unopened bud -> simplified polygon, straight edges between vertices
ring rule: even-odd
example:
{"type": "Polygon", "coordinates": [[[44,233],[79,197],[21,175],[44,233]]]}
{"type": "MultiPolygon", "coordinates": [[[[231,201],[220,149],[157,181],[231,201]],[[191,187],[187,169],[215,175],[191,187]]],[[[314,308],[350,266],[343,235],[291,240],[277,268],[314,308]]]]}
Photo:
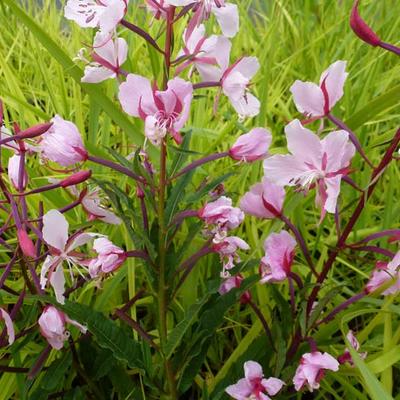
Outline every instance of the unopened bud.
{"type": "Polygon", "coordinates": [[[24,255],[27,256],[34,258],[36,257],[36,251],[33,242],[28,235],[25,229],[22,228],[17,231],[17,235],[19,243],[19,245],[24,255]]]}
{"type": "Polygon", "coordinates": [[[64,188],[70,186],[76,185],[85,181],[90,178],[92,174],[92,170],[87,170],[83,171],[80,171],[64,179],[60,182],[60,186],[64,188]]]}
{"type": "Polygon", "coordinates": [[[38,124],[20,132],[18,134],[19,137],[24,139],[33,138],[41,135],[48,131],[53,124],[52,122],[47,122],[49,123],[44,123],[38,124]]]}
{"type": "Polygon", "coordinates": [[[375,47],[380,45],[381,41],[377,34],[373,31],[361,17],[358,11],[359,0],[356,0],[353,6],[350,19],[350,24],[351,28],[357,36],[365,42],[375,47]]]}

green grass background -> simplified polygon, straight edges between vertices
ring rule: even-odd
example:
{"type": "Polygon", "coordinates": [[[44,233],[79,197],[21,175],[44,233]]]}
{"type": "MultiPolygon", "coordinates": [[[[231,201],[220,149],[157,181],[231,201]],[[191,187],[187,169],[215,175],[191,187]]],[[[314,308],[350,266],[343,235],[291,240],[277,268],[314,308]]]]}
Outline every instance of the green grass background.
{"type": "MultiPolygon", "coordinates": [[[[288,89],[296,79],[318,81],[320,73],[336,60],[347,60],[349,75],[345,88],[345,95],[334,111],[335,115],[347,121],[355,131],[373,161],[377,163],[386,143],[399,126],[400,64],[395,55],[365,45],[351,33],[348,22],[352,0],[242,0],[238,2],[241,16],[240,32],[233,40],[232,59],[243,55],[257,55],[262,67],[255,79],[253,88],[262,102],[260,116],[240,124],[226,99],[221,100],[218,115],[213,115],[213,91],[201,90],[193,106],[188,128],[193,130],[191,149],[206,154],[227,149],[240,134],[255,126],[269,127],[273,135],[273,152],[284,152],[285,142],[283,132],[284,125],[298,115],[288,89]]],[[[89,94],[74,78],[80,73],[69,65],[61,65],[38,40],[33,30],[7,6],[7,1],[0,1],[0,95],[7,109],[6,124],[17,121],[24,127],[50,118],[57,113],[77,124],[89,148],[101,154],[111,147],[124,155],[129,154],[142,140],[142,123],[129,118],[116,123],[103,100],[107,97],[114,100],[117,87],[115,82],[103,83],[97,92],[89,94]]],[[[399,307],[395,298],[376,298],[357,305],[323,328],[317,337],[322,344],[326,338],[336,337],[338,345],[332,344],[325,349],[337,356],[343,350],[343,333],[348,322],[357,329],[363,348],[370,354],[365,363],[360,360],[356,369],[345,368],[322,382],[322,389],[314,395],[316,399],[379,399],[380,390],[400,400],[400,342],[399,307]]],[[[234,380],[231,366],[240,376],[242,365],[239,361],[249,345],[261,333],[261,327],[249,310],[240,311],[238,307],[226,317],[226,323],[215,338],[208,355],[206,369],[195,379],[199,389],[207,385],[210,391],[222,383],[231,384],[234,380]]],[[[399,169],[395,166],[390,166],[356,227],[354,238],[384,229],[399,227],[399,169]]],[[[79,49],[92,42],[93,33],[65,20],[53,0],[44,0],[42,6],[32,0],[25,2],[25,11],[69,57],[73,58],[79,49]]],[[[317,228],[318,212],[314,210],[312,196],[305,199],[296,195],[288,199],[287,207],[291,216],[303,232],[314,231],[307,237],[320,267],[336,237],[333,220],[330,216],[317,228]]],[[[341,293],[333,300],[336,305],[361,289],[375,262],[365,255],[345,253],[340,256],[324,291],[337,284],[342,285],[341,293]]],[[[206,177],[214,178],[230,171],[235,173],[226,183],[226,191],[237,202],[242,194],[262,177],[262,164],[239,166],[228,159],[200,169],[193,184],[193,190],[206,177]]],[[[130,260],[113,279],[109,279],[95,301],[94,308],[106,312],[121,304],[126,296],[132,297],[143,280],[142,271],[130,260]]],[[[400,39],[400,3],[396,0],[363,1],[362,14],[386,42],[397,43],[400,39]]],[[[124,69],[150,77],[160,77],[160,63],[141,38],[120,30],[130,45],[129,60],[124,69]]],[[[182,314],[204,290],[208,279],[218,271],[215,258],[210,257],[198,265],[182,289],[174,307],[182,314]]],[[[251,244],[250,258],[262,256],[262,242],[269,232],[280,228],[278,223],[266,222],[247,217],[243,227],[236,233],[251,244]]],[[[4,373],[0,378],[0,400],[23,397],[24,377],[4,373]]],[[[131,0],[130,12],[127,19],[149,29],[156,38],[160,26],[152,20],[142,7],[142,2],[131,0]]],[[[254,294],[268,320],[273,304],[271,289],[265,286],[258,286],[254,294]]],[[[32,186],[43,185],[53,173],[35,161],[29,163],[32,186]]],[[[97,228],[108,235],[118,244],[133,246],[123,229],[101,225],[97,228]]],[[[46,210],[64,205],[70,200],[65,192],[41,195],[46,210]]],[[[362,188],[368,184],[369,172],[356,156],[354,178],[362,188]]],[[[99,167],[93,167],[95,178],[113,180],[121,187],[127,184],[126,180],[99,167]]],[[[18,356],[22,364],[41,348],[37,343],[27,343],[18,356]]],[[[344,186],[341,206],[351,210],[357,195],[344,186]]],[[[73,299],[86,304],[92,304],[93,286],[89,286],[73,299]]],[[[69,213],[69,221],[74,228],[82,226],[83,214],[76,210],[69,213]]],[[[136,307],[144,307],[152,298],[143,298],[136,307]]],[[[189,250],[201,246],[202,240],[199,236],[189,250]]],[[[22,279],[16,279],[14,283],[17,289],[22,287],[22,279]]],[[[37,209],[37,197],[30,205],[32,211],[37,209]]],[[[184,228],[178,238],[182,243],[186,234],[184,228]]],[[[137,308],[132,308],[132,315],[136,316],[137,308]]],[[[350,214],[344,211],[343,220],[350,214]]],[[[185,29],[182,23],[177,31],[185,29]]],[[[181,46],[177,40],[176,51],[181,46]]]]}

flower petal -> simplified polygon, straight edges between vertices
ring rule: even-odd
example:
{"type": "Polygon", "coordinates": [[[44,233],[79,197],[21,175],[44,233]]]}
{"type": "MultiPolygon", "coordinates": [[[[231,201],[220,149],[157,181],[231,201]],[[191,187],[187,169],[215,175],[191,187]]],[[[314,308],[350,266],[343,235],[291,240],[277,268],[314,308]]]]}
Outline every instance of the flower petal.
{"type": "Polygon", "coordinates": [[[57,210],[54,209],[47,212],[43,217],[43,227],[42,231],[43,235],[43,238],[47,244],[63,252],[65,248],[68,238],[68,231],[69,225],[64,215],[57,210]]]}
{"type": "Polygon", "coordinates": [[[298,111],[308,116],[317,117],[323,116],[325,114],[324,109],[324,102],[325,102],[323,93],[320,87],[314,83],[310,82],[305,82],[298,80],[296,80],[290,89],[291,93],[292,93],[295,104],[298,111]]]}

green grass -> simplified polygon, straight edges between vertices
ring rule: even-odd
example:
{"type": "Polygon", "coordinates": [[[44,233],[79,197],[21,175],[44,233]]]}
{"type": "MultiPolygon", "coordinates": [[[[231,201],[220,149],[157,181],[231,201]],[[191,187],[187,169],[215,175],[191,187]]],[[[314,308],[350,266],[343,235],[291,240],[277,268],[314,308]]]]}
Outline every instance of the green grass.
{"type": "MultiPolygon", "coordinates": [[[[262,67],[253,84],[263,106],[260,116],[240,124],[226,99],[221,99],[218,115],[213,114],[213,92],[203,90],[197,98],[187,128],[193,129],[191,149],[206,154],[227,149],[240,134],[255,126],[267,126],[273,134],[273,152],[286,152],[283,128],[286,123],[298,116],[288,89],[296,79],[318,81],[320,73],[333,62],[340,59],[348,61],[349,76],[345,88],[345,94],[333,114],[349,122],[375,164],[381,157],[384,146],[398,127],[400,91],[400,65],[395,55],[367,46],[355,37],[347,24],[352,0],[240,0],[241,26],[239,34],[234,38],[232,59],[244,54],[257,56],[262,67]],[[392,90],[388,97],[372,102],[392,90]]],[[[43,46],[24,23],[4,2],[0,3],[0,95],[7,107],[6,125],[19,120],[23,127],[48,119],[56,113],[76,123],[90,148],[102,152],[111,147],[126,156],[140,143],[143,127],[138,120],[126,119],[114,114],[98,96],[106,96],[114,102],[117,86],[115,82],[102,83],[100,93],[89,93],[74,79],[78,71],[71,67],[64,68],[43,46]]],[[[384,394],[400,399],[400,310],[397,299],[376,297],[357,304],[320,330],[316,339],[335,357],[343,351],[347,324],[357,331],[364,351],[370,353],[365,362],[356,359],[356,368],[343,368],[337,373],[328,375],[315,399],[383,399],[384,394]]],[[[221,390],[242,375],[242,365],[260,346],[262,328],[249,308],[236,306],[226,315],[224,324],[212,341],[202,373],[196,377],[194,385],[206,400],[204,387],[218,399],[221,390]]],[[[384,229],[399,227],[399,169],[391,164],[359,221],[353,239],[384,229]]],[[[46,0],[41,8],[33,1],[27,1],[26,11],[71,59],[84,45],[92,42],[92,30],[84,30],[65,20],[53,0],[46,0]]],[[[335,241],[335,228],[331,215],[318,227],[319,213],[312,206],[312,196],[291,195],[286,204],[291,217],[304,232],[320,268],[326,258],[328,249],[335,241]]],[[[135,293],[144,281],[144,272],[130,260],[112,279],[107,280],[93,303],[94,286],[90,285],[73,300],[94,306],[98,311],[109,312],[135,293]]],[[[332,304],[337,304],[360,290],[373,267],[374,259],[345,251],[340,256],[321,295],[340,284],[342,289],[332,304]]],[[[226,191],[235,201],[262,177],[262,164],[238,165],[229,160],[222,160],[198,171],[192,184],[194,189],[206,179],[210,180],[228,172],[235,173],[226,183],[226,191]]],[[[362,14],[388,43],[399,41],[400,4],[395,0],[377,2],[363,1],[362,14]]],[[[216,258],[209,257],[200,262],[182,288],[173,307],[177,320],[205,291],[208,280],[215,277],[219,268],[216,258]]],[[[162,72],[157,60],[152,64],[149,60],[149,51],[142,39],[123,32],[131,47],[126,69],[147,76],[159,77],[162,72]]],[[[280,229],[279,222],[261,221],[249,216],[237,234],[249,242],[252,250],[243,259],[262,257],[262,242],[270,231],[280,229]]],[[[24,376],[4,373],[0,378],[0,400],[25,399],[28,385],[24,376]]],[[[282,317],[270,312],[276,305],[276,293],[270,287],[257,285],[252,294],[268,320],[282,317]]],[[[35,339],[14,350],[13,365],[30,366],[43,345],[37,335],[35,339]]],[[[52,172],[35,161],[29,164],[32,185],[43,185],[52,172]]],[[[119,245],[135,247],[124,229],[100,226],[101,232],[108,234],[119,245]]],[[[40,195],[46,210],[64,205],[69,195],[60,192],[40,195]]],[[[368,184],[369,173],[357,155],[353,165],[356,182],[363,188],[368,184]]],[[[128,181],[99,167],[93,167],[95,179],[110,179],[120,187],[126,187],[128,181]]],[[[132,6],[128,19],[146,28],[151,18],[140,8],[132,6]]],[[[341,204],[350,208],[341,218],[347,219],[358,195],[344,185],[341,204]]],[[[69,221],[76,228],[85,220],[81,211],[71,211],[69,221]]],[[[275,366],[269,362],[270,350],[265,340],[265,371],[273,373],[275,366]]],[[[146,296],[132,310],[133,317],[153,300],[146,296]]],[[[16,276],[13,288],[20,291],[24,281],[16,276]]],[[[202,240],[199,236],[190,247],[190,251],[201,246],[202,240]]],[[[178,243],[183,243],[187,232],[184,227],[178,237],[178,243]]],[[[159,24],[153,22],[150,31],[157,37],[159,24]]],[[[295,267],[304,277],[307,273],[306,266],[295,267]]],[[[1,294],[0,303],[15,300],[1,294]]],[[[135,197],[135,188],[128,186],[131,198],[135,197]]],[[[39,196],[29,206],[37,209],[39,196]]],[[[287,292],[284,284],[278,289],[287,292]]],[[[274,334],[280,335],[275,325],[274,334]]]]}

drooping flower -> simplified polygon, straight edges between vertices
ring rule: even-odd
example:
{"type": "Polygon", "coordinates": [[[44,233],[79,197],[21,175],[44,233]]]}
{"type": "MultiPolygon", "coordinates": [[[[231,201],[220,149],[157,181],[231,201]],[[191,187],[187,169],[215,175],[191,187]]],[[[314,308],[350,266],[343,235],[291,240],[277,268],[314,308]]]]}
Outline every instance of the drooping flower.
{"type": "Polygon", "coordinates": [[[298,111],[310,117],[320,118],[328,114],[343,95],[343,90],[344,84],[348,75],[345,71],[347,62],[345,61],[335,61],[327,70],[322,73],[319,85],[311,82],[305,82],[298,80],[291,86],[290,91],[292,92],[295,104],[298,111]]]}
{"type": "Polygon", "coordinates": [[[2,308],[0,308],[0,319],[3,319],[8,337],[8,341],[9,345],[13,344],[15,340],[15,332],[14,328],[13,323],[9,314],[2,308]]]}
{"type": "Polygon", "coordinates": [[[338,371],[339,367],[339,363],[336,359],[326,352],[322,353],[318,351],[304,354],[301,358],[300,363],[296,371],[293,381],[296,391],[300,390],[306,385],[311,392],[320,387],[320,382],[323,378],[326,370],[338,371]]]}
{"type": "Polygon", "coordinates": [[[221,28],[223,35],[227,37],[234,37],[239,29],[239,15],[237,6],[235,4],[227,3],[223,0],[165,0],[165,3],[174,6],[186,6],[194,3],[194,14],[189,24],[188,29],[191,31],[203,21],[209,19],[210,15],[214,14],[221,28]]]}
{"type": "MultiPolygon", "coordinates": [[[[58,302],[64,305],[65,279],[63,267],[64,260],[68,265],[72,277],[73,272],[71,267],[79,265],[85,269],[86,260],[84,255],[76,252],[75,249],[80,246],[87,244],[96,235],[91,233],[78,233],[68,238],[68,231],[69,225],[65,217],[57,210],[49,210],[43,217],[43,227],[42,232],[44,240],[48,246],[50,254],[46,258],[41,269],[40,280],[42,289],[45,288],[48,280],[53,288],[58,302]]],[[[77,269],[80,274],[83,274],[77,269]]]]}
{"type": "Polygon", "coordinates": [[[226,37],[214,35],[206,37],[204,25],[201,24],[192,31],[190,35],[187,28],[183,33],[184,46],[176,58],[185,58],[185,61],[176,68],[176,74],[178,74],[190,65],[193,65],[199,73],[202,81],[213,81],[216,76],[220,75],[220,70],[226,70],[229,64],[223,65],[229,62],[231,47],[231,42],[226,37]]]}
{"type": "Polygon", "coordinates": [[[152,87],[148,79],[138,75],[133,74],[129,74],[126,81],[120,85],[119,97],[122,107],[126,113],[132,116],[139,117],[145,122],[145,135],[154,145],[159,145],[167,133],[170,133],[177,143],[181,143],[182,139],[179,132],[183,127],[189,116],[193,88],[191,83],[187,82],[180,78],[175,78],[169,81],[167,90],[163,91],[159,91],[155,86],[152,87]]]}
{"type": "Polygon", "coordinates": [[[59,350],[63,347],[64,343],[68,338],[70,334],[66,329],[66,324],[68,323],[75,326],[83,333],[87,333],[87,328],[76,321],[72,320],[64,313],[60,311],[53,306],[46,306],[43,311],[39,318],[38,322],[40,329],[41,334],[54,349],[59,350]]]}
{"type": "Polygon", "coordinates": [[[87,152],[83,144],[82,138],[76,125],[69,121],[64,120],[60,116],[56,115],[52,120],[53,124],[49,130],[41,136],[38,149],[44,158],[57,163],[64,167],[67,167],[79,162],[85,161],[87,157],[87,152]]]}
{"type": "Polygon", "coordinates": [[[81,80],[82,82],[91,83],[97,83],[112,78],[116,78],[120,72],[120,68],[127,58],[128,47],[124,38],[116,38],[114,39],[109,35],[99,31],[94,38],[93,50],[91,54],[94,61],[85,67],[84,75],[81,80]]]}
{"type": "MultiPolygon", "coordinates": [[[[220,295],[224,295],[231,291],[231,290],[236,288],[240,288],[242,282],[244,278],[241,274],[239,274],[234,276],[230,276],[227,278],[225,278],[220,286],[218,291],[220,295]]],[[[241,296],[239,301],[243,304],[247,304],[251,299],[251,295],[250,291],[246,290],[241,296]]]]}
{"type": "Polygon", "coordinates": [[[244,363],[244,371],[245,377],[239,380],[236,384],[229,386],[225,389],[226,393],[234,399],[239,400],[247,400],[251,399],[258,400],[270,400],[270,396],[275,396],[282,388],[286,384],[282,380],[272,377],[265,380],[261,365],[253,361],[248,361],[244,363]]]}
{"type": "Polygon", "coordinates": [[[240,117],[253,117],[259,114],[260,108],[260,101],[248,90],[251,80],[258,70],[260,66],[257,57],[243,57],[237,61],[223,72],[221,80],[222,91],[229,99],[232,105],[240,117]]]}
{"type": "Polygon", "coordinates": [[[68,0],[64,10],[64,14],[67,19],[75,21],[80,26],[84,28],[92,28],[99,27],[101,31],[108,33],[114,30],[126,13],[129,0],[68,0]]]}
{"type": "Polygon", "coordinates": [[[356,151],[353,144],[349,142],[349,134],[343,130],[331,132],[322,140],[311,131],[303,127],[299,120],[295,120],[286,126],[285,131],[290,155],[275,155],[266,159],[264,163],[265,174],[276,184],[284,186],[299,186],[307,190],[314,184],[317,190],[317,203],[322,209],[322,218],[327,213],[335,213],[337,201],[340,191],[341,178],[349,172],[350,161],[356,151]]]}
{"type": "Polygon", "coordinates": [[[400,291],[400,274],[399,270],[400,262],[400,251],[398,251],[392,260],[388,263],[381,261],[377,262],[375,270],[373,272],[371,277],[366,285],[365,290],[368,294],[376,290],[386,283],[393,281],[393,284],[382,293],[384,296],[396,293],[400,291]]]}
{"type": "MultiPolygon", "coordinates": [[[[363,359],[365,359],[367,355],[367,352],[360,352],[359,351],[360,349],[360,345],[352,330],[349,330],[349,331],[346,336],[348,341],[349,341],[350,345],[355,351],[359,352],[359,353],[359,356],[363,359]]],[[[352,357],[348,348],[346,348],[344,353],[340,356],[338,358],[339,364],[343,364],[347,362],[352,366],[354,366],[354,363],[352,357]]]]}
{"type": "Polygon", "coordinates": [[[240,202],[240,208],[247,214],[261,218],[272,219],[277,217],[282,213],[283,205],[285,198],[285,192],[284,188],[273,183],[267,178],[263,178],[262,182],[256,184],[251,187],[249,192],[245,193],[240,202]]]}
{"type": "Polygon", "coordinates": [[[228,230],[237,228],[243,221],[244,217],[244,213],[238,208],[232,206],[232,199],[225,196],[222,196],[215,201],[206,204],[203,208],[199,210],[198,215],[205,223],[207,225],[216,228],[211,232],[216,234],[218,240],[225,238],[228,230]]]}
{"type": "Polygon", "coordinates": [[[125,252],[120,248],[114,245],[111,241],[104,237],[95,239],[93,248],[98,254],[97,258],[90,261],[89,268],[89,272],[91,277],[93,278],[97,277],[100,273],[105,274],[112,272],[119,268],[124,261],[125,261],[127,257],[125,252]]]}
{"type": "Polygon", "coordinates": [[[273,233],[268,236],[264,243],[265,255],[262,259],[260,267],[261,283],[274,282],[280,282],[284,280],[289,276],[295,253],[296,241],[287,231],[283,230],[278,233],[273,233]]]}
{"type": "Polygon", "coordinates": [[[272,140],[272,136],[270,132],[266,129],[262,128],[254,128],[249,132],[240,136],[236,141],[229,151],[230,157],[238,161],[251,162],[263,159],[268,155],[268,151],[272,140]]]}
{"type": "Polygon", "coordinates": [[[214,239],[213,250],[218,253],[221,259],[223,266],[223,270],[221,273],[221,277],[226,278],[230,276],[228,271],[234,267],[236,262],[237,263],[241,261],[239,255],[237,254],[238,250],[248,250],[250,247],[245,241],[240,238],[236,236],[229,236],[220,240],[218,237],[214,239]]]}

